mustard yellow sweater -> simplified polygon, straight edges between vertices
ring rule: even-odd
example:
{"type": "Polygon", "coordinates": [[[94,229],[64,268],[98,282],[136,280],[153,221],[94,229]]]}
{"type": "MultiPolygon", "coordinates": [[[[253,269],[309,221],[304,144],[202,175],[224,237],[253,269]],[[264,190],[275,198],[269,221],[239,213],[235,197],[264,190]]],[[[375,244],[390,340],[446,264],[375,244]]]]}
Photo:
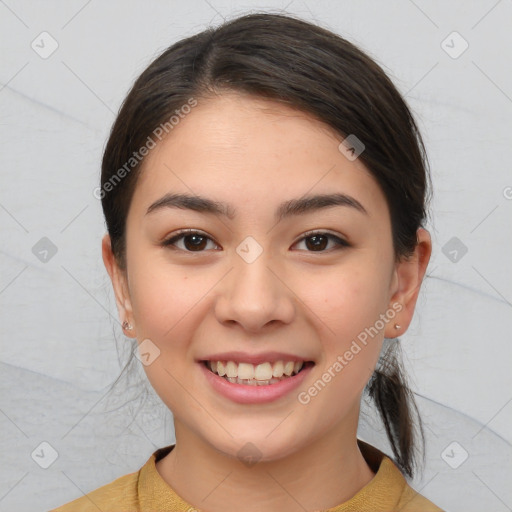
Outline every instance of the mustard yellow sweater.
{"type": "MultiPolygon", "coordinates": [[[[155,451],[139,471],[121,477],[67,504],[52,510],[51,512],[122,512],[200,512],[182,499],[161,477],[156,468],[155,463],[169,453],[175,445],[171,445],[155,451]]],[[[368,444],[358,440],[360,450],[370,466],[376,473],[373,479],[348,501],[323,512],[441,512],[443,511],[412,489],[391,459],[375,448],[368,444]]]]}

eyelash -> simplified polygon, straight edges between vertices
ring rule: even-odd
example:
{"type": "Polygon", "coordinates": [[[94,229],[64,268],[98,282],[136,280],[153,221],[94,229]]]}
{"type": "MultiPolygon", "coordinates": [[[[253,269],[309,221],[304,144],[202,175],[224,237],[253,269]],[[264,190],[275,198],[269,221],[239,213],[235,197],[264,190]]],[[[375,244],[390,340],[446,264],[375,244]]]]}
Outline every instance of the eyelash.
{"type": "MultiPolygon", "coordinates": [[[[191,251],[184,249],[179,249],[173,246],[173,244],[187,236],[198,235],[203,238],[205,238],[215,243],[217,243],[203,232],[190,229],[191,230],[183,230],[174,235],[170,238],[165,240],[161,243],[162,246],[171,248],[175,250],[180,250],[187,253],[198,253],[205,252],[204,250],[200,251],[191,251]]],[[[350,244],[337,236],[327,232],[321,231],[311,231],[304,234],[296,243],[301,242],[308,238],[319,235],[328,237],[330,240],[334,240],[337,246],[334,250],[340,249],[344,247],[350,247],[350,244]]],[[[306,251],[312,253],[324,253],[332,252],[333,249],[329,250],[313,251],[306,251]]]]}

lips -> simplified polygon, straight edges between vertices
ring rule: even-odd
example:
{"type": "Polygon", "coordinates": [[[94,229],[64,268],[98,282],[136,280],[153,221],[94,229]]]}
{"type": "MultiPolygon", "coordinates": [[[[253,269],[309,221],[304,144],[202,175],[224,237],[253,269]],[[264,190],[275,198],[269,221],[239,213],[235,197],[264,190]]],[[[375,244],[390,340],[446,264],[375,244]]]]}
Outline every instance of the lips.
{"type": "Polygon", "coordinates": [[[198,366],[201,370],[206,380],[214,391],[232,401],[242,404],[261,404],[277,400],[288,395],[302,383],[308,376],[314,365],[312,361],[305,362],[299,372],[288,376],[284,375],[279,378],[273,377],[267,380],[247,379],[239,379],[239,377],[234,377],[220,376],[210,368],[210,361],[198,361],[198,366]]]}

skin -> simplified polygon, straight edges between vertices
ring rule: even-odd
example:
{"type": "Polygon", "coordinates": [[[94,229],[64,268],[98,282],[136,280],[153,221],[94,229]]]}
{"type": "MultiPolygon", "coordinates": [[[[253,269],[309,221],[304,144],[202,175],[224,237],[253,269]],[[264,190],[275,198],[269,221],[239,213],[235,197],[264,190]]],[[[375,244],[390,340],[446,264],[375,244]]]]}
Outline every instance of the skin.
{"type": "Polygon", "coordinates": [[[213,512],[243,510],[251,512],[278,510],[287,512],[329,508],[348,500],[375,477],[355,443],[361,394],[376,365],[384,336],[392,338],[404,333],[410,323],[431,252],[429,232],[418,229],[418,244],[412,257],[397,263],[393,249],[389,210],[379,185],[359,160],[350,161],[337,149],[342,137],[320,121],[275,102],[229,92],[200,102],[146,158],[129,210],[126,229],[127,271],[121,271],[112,253],[108,234],[103,239],[103,258],[114,287],[120,318],[130,322],[134,330],[124,330],[127,336],[151,340],[161,353],[145,370],[153,387],[175,416],[176,448],[156,465],[159,474],[184,499],[195,507],[213,512]],[[299,390],[268,404],[238,404],[216,393],[207,382],[195,360],[211,353],[232,350],[256,353],[275,350],[293,354],[317,363],[299,390]],[[398,302],[403,308],[306,406],[298,402],[297,393],[308,389],[350,346],[354,339],[394,305],[398,302]],[[274,211],[282,201],[314,193],[346,193],[362,203],[368,214],[347,206],[336,206],[286,218],[275,224],[274,211]],[[233,220],[183,209],[164,208],[145,215],[148,206],[168,192],[193,193],[233,205],[237,213],[233,220]],[[174,249],[160,244],[182,228],[195,228],[209,237],[198,252],[188,238],[177,241],[174,249]],[[250,265],[236,253],[236,247],[249,235],[264,249],[261,255],[250,265]],[[330,238],[318,250],[303,234],[309,230],[327,231],[350,243],[349,247],[339,246],[330,238]],[[237,457],[238,451],[249,441],[262,453],[259,463],[247,468],[237,457]]]}

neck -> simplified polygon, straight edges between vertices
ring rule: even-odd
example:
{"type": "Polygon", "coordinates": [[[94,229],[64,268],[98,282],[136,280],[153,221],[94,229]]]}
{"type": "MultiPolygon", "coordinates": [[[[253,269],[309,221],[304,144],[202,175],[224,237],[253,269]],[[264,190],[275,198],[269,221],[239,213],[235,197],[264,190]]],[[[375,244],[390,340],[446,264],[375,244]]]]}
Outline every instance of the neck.
{"type": "Polygon", "coordinates": [[[250,466],[237,459],[220,452],[175,420],[176,445],[170,453],[157,463],[157,471],[176,493],[193,506],[213,512],[225,512],[238,511],[242,508],[248,512],[275,510],[286,512],[304,510],[327,509],[348,501],[375,476],[358,448],[356,435],[357,425],[349,432],[339,426],[290,455],[277,460],[258,462],[250,466]]]}

